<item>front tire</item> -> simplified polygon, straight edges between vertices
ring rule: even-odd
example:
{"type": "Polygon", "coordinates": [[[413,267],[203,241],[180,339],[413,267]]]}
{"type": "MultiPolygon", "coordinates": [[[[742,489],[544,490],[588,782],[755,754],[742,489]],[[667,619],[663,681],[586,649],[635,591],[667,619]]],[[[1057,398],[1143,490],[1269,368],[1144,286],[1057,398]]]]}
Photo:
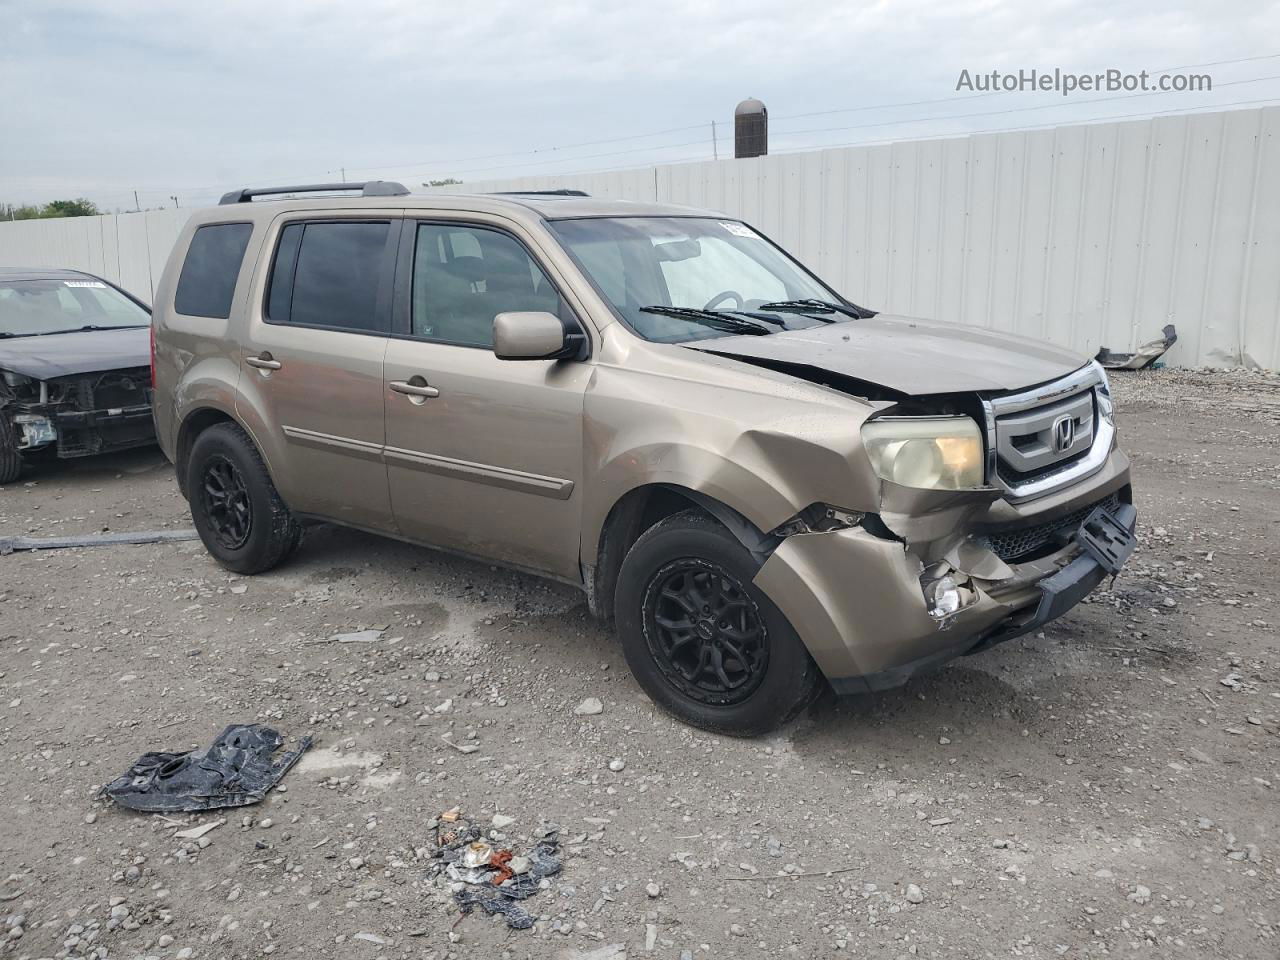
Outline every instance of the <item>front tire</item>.
{"type": "Polygon", "coordinates": [[[264,572],[278,566],[298,547],[302,529],[278,494],[256,446],[242,428],[233,423],[220,423],[202,432],[194,442],[187,466],[187,488],[194,525],[207,550],[221,565],[234,572],[249,575],[264,572]]]}
{"type": "Polygon", "coordinates": [[[21,471],[21,455],[17,445],[17,438],[13,424],[4,412],[0,410],[0,485],[7,484],[18,479],[21,471]]]}
{"type": "Polygon", "coordinates": [[[752,582],[761,565],[722,524],[700,511],[686,511],[658,523],[639,538],[623,561],[615,596],[615,617],[624,654],[636,679],[655,702],[685,722],[707,730],[737,736],[752,736],[771,731],[795,716],[814,697],[822,677],[785,615],[752,582]]]}

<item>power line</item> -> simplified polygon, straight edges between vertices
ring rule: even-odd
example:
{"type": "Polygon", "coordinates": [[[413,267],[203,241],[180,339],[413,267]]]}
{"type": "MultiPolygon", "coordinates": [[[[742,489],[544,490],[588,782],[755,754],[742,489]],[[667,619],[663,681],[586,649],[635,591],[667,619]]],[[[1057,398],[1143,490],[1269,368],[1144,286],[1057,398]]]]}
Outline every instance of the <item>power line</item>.
{"type": "MultiPolygon", "coordinates": [[[[890,120],[832,128],[820,128],[783,132],[788,135],[793,135],[834,132],[883,126],[893,126],[940,120],[952,120],[1026,112],[1089,104],[1118,102],[1138,98],[1171,94],[1177,91],[1151,91],[1111,97],[1094,98],[1083,100],[1063,100],[1052,103],[989,111],[890,120]]],[[[1280,74],[1271,76],[1228,82],[1218,85],[1222,87],[1280,79],[1280,74]]],[[[1202,104],[1210,107],[1215,104],[1202,104]]]]}
{"type": "MultiPolygon", "coordinates": [[[[488,154],[450,160],[419,161],[352,168],[363,171],[402,170],[408,172],[417,167],[439,167],[457,173],[479,173],[532,164],[557,163],[569,160],[586,160],[632,153],[665,150],[707,142],[703,139],[646,146],[611,152],[543,160],[532,159],[515,163],[475,168],[459,168],[458,164],[481,160],[536,156],[542,154],[642,139],[707,127],[706,122],[611,138],[556,145],[515,152],[488,154]]],[[[830,132],[942,120],[962,119],[1093,103],[1114,102],[1140,97],[1176,93],[1180,91],[1150,91],[1125,96],[1073,100],[1016,108],[932,117],[921,117],[848,126],[782,132],[788,135],[830,132]]],[[[1007,90],[968,96],[937,98],[926,100],[872,104],[772,117],[775,122],[845,113],[968,101],[1006,95],[1007,90]]],[[[227,183],[144,189],[140,193],[168,197],[175,191],[193,194],[221,192],[227,188],[227,183]]],[[[1262,61],[1280,57],[1280,53],[1162,68],[1155,73],[1168,73],[1176,70],[1262,61]]],[[[304,180],[305,176],[265,176],[246,178],[243,182],[304,180]]],[[[1270,80],[1276,76],[1224,82],[1215,85],[1221,87],[1270,80]]],[[[106,198],[129,199],[130,193],[107,194],[106,198]]]]}
{"type": "Polygon", "coordinates": [[[1271,104],[1280,103],[1280,96],[1274,97],[1229,102],[1221,104],[1204,104],[1193,107],[1179,108],[1161,111],[1144,111],[1130,114],[1088,117],[1069,121],[943,133],[917,137],[896,137],[873,140],[852,141],[833,144],[813,144],[772,151],[772,155],[787,154],[827,149],[895,143],[918,142],[1004,132],[1020,132],[1082,125],[1091,123],[1140,118],[1149,118],[1179,114],[1210,113],[1224,107],[1271,104]]]}

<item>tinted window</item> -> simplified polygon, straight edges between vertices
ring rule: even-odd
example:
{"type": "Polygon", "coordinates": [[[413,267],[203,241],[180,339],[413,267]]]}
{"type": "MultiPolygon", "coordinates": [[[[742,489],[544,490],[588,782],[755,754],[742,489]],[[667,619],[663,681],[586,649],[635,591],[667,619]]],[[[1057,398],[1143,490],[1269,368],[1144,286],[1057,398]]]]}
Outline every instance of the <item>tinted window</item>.
{"type": "Polygon", "coordinates": [[[252,225],[247,223],[205,225],[196,230],[184,261],[175,296],[175,310],[180,314],[224,319],[229,317],[238,274],[252,230],[252,225]]]}
{"type": "Polygon", "coordinates": [[[473,346],[491,347],[494,315],[511,311],[544,311],[560,315],[560,297],[551,282],[518,241],[499,231],[456,225],[423,224],[418,226],[413,268],[412,334],[421,338],[473,346]]]}
{"type": "Polygon", "coordinates": [[[303,231],[303,224],[295,223],[288,225],[282,230],[275,257],[268,295],[267,316],[270,321],[283,323],[289,321],[292,297],[294,272],[296,266],[298,250],[303,231]]]}
{"type": "Polygon", "coordinates": [[[378,313],[377,294],[390,231],[389,222],[330,222],[322,223],[290,224],[282,231],[275,258],[267,304],[268,319],[273,322],[369,331],[383,330],[384,324],[378,313]]]}

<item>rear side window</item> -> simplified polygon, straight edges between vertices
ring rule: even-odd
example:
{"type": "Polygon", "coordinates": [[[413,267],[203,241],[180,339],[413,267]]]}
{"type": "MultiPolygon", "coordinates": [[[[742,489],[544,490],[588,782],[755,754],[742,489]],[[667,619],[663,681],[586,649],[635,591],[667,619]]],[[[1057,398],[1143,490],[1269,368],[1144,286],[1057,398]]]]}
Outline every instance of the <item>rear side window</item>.
{"type": "Polygon", "coordinates": [[[179,314],[224,319],[229,317],[238,275],[252,230],[251,223],[229,223],[200,226],[194,234],[181,271],[175,295],[175,309],[179,314]]]}
{"type": "Polygon", "coordinates": [[[268,322],[343,329],[367,332],[386,332],[386,321],[379,310],[378,293],[383,267],[390,262],[387,256],[391,222],[349,222],[292,223],[282,229],[275,256],[266,307],[268,322]]]}

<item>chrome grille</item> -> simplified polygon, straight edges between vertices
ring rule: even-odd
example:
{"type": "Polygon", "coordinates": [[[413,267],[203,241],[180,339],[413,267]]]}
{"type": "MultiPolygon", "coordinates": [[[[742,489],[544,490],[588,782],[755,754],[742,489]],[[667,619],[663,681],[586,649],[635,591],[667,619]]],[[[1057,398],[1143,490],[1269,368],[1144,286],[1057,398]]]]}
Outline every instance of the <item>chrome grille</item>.
{"type": "Polygon", "coordinates": [[[1105,463],[1114,439],[1110,400],[1101,369],[1093,363],[1064,378],[1020,393],[984,399],[987,439],[987,475],[990,483],[1002,489],[1010,502],[1030,499],[1054,491],[1096,471],[1105,463]]]}
{"type": "Polygon", "coordinates": [[[1033,479],[1054,472],[1062,464],[1086,452],[1092,446],[1094,417],[1093,390],[1087,390],[1064,400],[1028,410],[997,417],[996,430],[998,467],[1014,481],[1033,479]]]}

